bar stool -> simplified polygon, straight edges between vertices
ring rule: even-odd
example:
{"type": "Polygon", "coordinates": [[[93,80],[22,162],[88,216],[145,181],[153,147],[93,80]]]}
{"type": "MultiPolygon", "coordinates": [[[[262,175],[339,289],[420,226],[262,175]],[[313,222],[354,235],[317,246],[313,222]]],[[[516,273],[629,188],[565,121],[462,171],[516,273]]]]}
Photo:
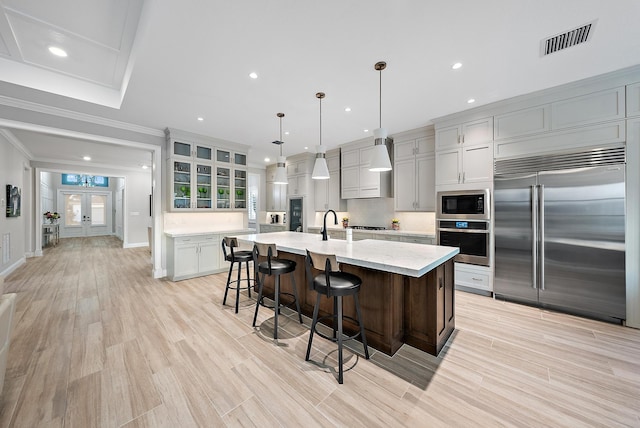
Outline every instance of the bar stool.
{"type": "Polygon", "coordinates": [[[249,274],[249,262],[253,261],[252,251],[247,250],[243,251],[235,251],[234,248],[240,247],[236,237],[224,237],[221,244],[224,257],[225,260],[231,262],[229,270],[225,292],[223,300],[223,306],[225,305],[229,289],[232,288],[236,290],[235,313],[238,313],[239,296],[241,287],[241,280],[242,262],[246,263],[246,275],[248,296],[251,297],[251,280],[249,274]],[[231,281],[231,277],[234,263],[238,263],[238,269],[237,280],[231,281]],[[227,254],[227,246],[230,250],[230,254],[227,254]]]}
{"type": "Polygon", "coordinates": [[[314,332],[326,339],[338,343],[339,384],[343,384],[343,342],[361,336],[366,360],[369,359],[369,355],[359,302],[358,295],[362,280],[358,276],[338,270],[338,265],[335,255],[314,253],[307,250],[305,265],[306,275],[309,282],[309,288],[317,292],[317,297],[314,309],[307,351],[305,361],[309,361],[314,332]],[[318,318],[319,307],[322,295],[334,298],[334,314],[318,318]],[[354,296],[357,320],[347,316],[343,316],[343,296],[354,296]],[[343,317],[358,323],[361,331],[352,336],[343,337],[343,317]],[[316,329],[319,320],[332,318],[333,338],[325,335],[316,329]],[[321,271],[324,267],[324,272],[313,277],[311,270],[312,266],[321,271]]]}
{"type": "Polygon", "coordinates": [[[273,308],[275,313],[274,324],[274,339],[277,340],[278,328],[278,315],[282,306],[286,306],[280,304],[280,294],[291,295],[294,299],[300,322],[302,325],[302,319],[294,273],[296,266],[296,262],[291,260],[277,258],[278,253],[275,244],[258,243],[254,243],[253,254],[254,267],[256,271],[255,275],[258,279],[258,273],[262,274],[258,281],[259,291],[253,322],[253,327],[255,327],[259,308],[260,305],[271,308],[271,307],[264,304],[263,295],[264,280],[266,275],[275,275],[274,284],[275,284],[274,295],[274,304],[273,308]],[[293,287],[293,294],[289,293],[282,293],[280,289],[280,275],[291,273],[291,279],[293,287]],[[259,262],[258,257],[261,256],[266,257],[266,261],[259,262]]]}

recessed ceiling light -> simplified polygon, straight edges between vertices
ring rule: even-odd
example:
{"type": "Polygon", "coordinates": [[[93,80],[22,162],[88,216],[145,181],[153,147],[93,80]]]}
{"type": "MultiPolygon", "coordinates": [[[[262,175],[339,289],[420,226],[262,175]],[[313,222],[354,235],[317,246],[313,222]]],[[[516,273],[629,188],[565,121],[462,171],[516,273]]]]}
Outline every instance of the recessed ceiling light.
{"type": "Polygon", "coordinates": [[[83,160],[88,161],[92,160],[91,159],[91,157],[89,156],[83,156],[83,160]]]}
{"type": "Polygon", "coordinates": [[[289,131],[285,131],[284,133],[285,135],[289,135],[289,131]]]}
{"type": "Polygon", "coordinates": [[[343,110],[346,112],[351,112],[351,108],[349,107],[347,107],[343,110]]]}
{"type": "Polygon", "coordinates": [[[457,62],[453,64],[451,68],[455,70],[456,69],[458,69],[462,67],[462,63],[458,62],[457,62]]]}
{"type": "Polygon", "coordinates": [[[50,53],[51,53],[56,56],[61,57],[67,57],[68,55],[66,51],[61,48],[54,46],[50,46],[48,49],[50,53]]]}
{"type": "Polygon", "coordinates": [[[365,132],[365,133],[370,131],[368,129],[364,129],[363,132],[365,132]]]}
{"type": "Polygon", "coordinates": [[[198,122],[199,121],[203,121],[205,119],[202,117],[197,117],[198,122]]]}
{"type": "Polygon", "coordinates": [[[467,100],[467,104],[468,103],[470,104],[475,102],[476,100],[472,98],[471,98],[467,100]]]}
{"type": "Polygon", "coordinates": [[[252,71],[249,75],[249,77],[253,79],[257,79],[258,77],[257,73],[253,72],[252,71]]]}
{"type": "Polygon", "coordinates": [[[142,165],[142,169],[148,169],[148,166],[146,165],[142,165]]]}
{"type": "Polygon", "coordinates": [[[269,157],[265,157],[264,160],[266,162],[270,162],[270,158],[269,157]]]}
{"type": "Polygon", "coordinates": [[[304,149],[307,150],[308,150],[308,146],[305,146],[304,149]]]}

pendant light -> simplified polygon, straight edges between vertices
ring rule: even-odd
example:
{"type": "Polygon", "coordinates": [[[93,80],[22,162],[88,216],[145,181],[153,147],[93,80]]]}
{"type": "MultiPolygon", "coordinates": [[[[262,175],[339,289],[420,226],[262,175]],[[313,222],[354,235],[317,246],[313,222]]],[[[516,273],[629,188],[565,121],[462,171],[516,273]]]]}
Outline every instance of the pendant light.
{"type": "Polygon", "coordinates": [[[326,159],[326,149],[322,145],[322,110],[321,106],[322,100],[325,96],[325,93],[319,91],[316,95],[320,102],[320,120],[319,145],[316,146],[316,156],[315,163],[312,174],[312,179],[318,179],[320,180],[329,179],[329,173],[327,164],[326,159]]]}
{"type": "Polygon", "coordinates": [[[382,89],[381,78],[381,73],[386,67],[386,62],[380,61],[374,65],[375,70],[379,71],[380,75],[380,91],[379,114],[379,128],[374,130],[374,135],[375,143],[370,164],[369,171],[376,172],[381,172],[390,171],[392,168],[388,151],[386,144],[387,130],[381,126],[381,93],[382,89]]]}
{"type": "Polygon", "coordinates": [[[274,182],[274,184],[288,184],[287,176],[285,167],[285,163],[286,159],[282,154],[282,144],[285,144],[282,140],[282,118],[286,115],[283,113],[277,113],[277,117],[279,117],[280,121],[280,140],[276,141],[272,143],[280,146],[280,154],[277,160],[277,167],[274,182]]]}

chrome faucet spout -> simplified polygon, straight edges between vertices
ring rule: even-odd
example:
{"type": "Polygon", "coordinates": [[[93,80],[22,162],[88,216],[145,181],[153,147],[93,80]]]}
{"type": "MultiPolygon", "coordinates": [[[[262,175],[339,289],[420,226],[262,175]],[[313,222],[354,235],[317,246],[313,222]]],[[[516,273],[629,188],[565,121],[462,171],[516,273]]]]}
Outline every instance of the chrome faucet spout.
{"type": "Polygon", "coordinates": [[[337,225],[338,223],[337,215],[335,211],[331,209],[325,212],[323,219],[322,240],[324,241],[328,240],[327,231],[327,223],[326,223],[328,212],[332,212],[334,216],[335,222],[334,224],[337,225]]]}

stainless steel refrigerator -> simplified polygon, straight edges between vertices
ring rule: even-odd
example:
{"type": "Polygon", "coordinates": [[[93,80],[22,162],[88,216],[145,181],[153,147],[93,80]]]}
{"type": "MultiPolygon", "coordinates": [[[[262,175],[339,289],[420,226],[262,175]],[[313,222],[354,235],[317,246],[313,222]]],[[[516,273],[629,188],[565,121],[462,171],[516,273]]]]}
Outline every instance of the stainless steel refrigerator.
{"type": "Polygon", "coordinates": [[[615,322],[625,319],[625,180],[624,147],[615,149],[599,150],[561,156],[543,156],[513,161],[496,161],[496,172],[494,180],[495,256],[494,293],[499,297],[615,322]],[[570,169],[558,169],[569,165],[570,169]]]}

